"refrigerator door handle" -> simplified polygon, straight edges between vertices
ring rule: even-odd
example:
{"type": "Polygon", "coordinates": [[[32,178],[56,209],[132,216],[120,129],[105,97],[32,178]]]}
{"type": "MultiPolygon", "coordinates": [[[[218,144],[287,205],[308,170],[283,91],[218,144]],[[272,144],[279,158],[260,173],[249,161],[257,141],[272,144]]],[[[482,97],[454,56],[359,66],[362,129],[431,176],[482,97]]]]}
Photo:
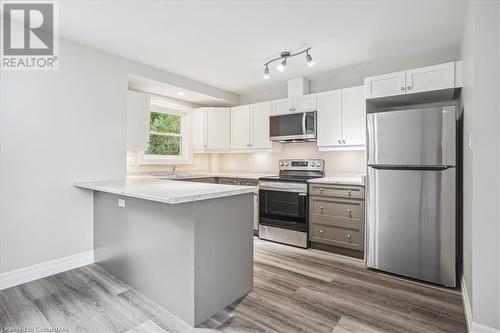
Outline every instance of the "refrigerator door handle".
{"type": "Polygon", "coordinates": [[[435,166],[422,166],[400,165],[385,165],[369,164],[366,166],[379,170],[428,170],[433,171],[431,170],[437,171],[446,170],[446,169],[454,167],[454,166],[443,165],[435,166]]]}

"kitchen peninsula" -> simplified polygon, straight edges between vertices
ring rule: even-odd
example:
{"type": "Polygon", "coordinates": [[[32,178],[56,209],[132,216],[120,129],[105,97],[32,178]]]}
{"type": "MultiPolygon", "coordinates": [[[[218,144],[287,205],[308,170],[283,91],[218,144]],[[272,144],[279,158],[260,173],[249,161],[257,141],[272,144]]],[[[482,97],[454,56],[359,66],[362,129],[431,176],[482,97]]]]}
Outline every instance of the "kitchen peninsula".
{"type": "Polygon", "coordinates": [[[76,187],[93,190],[94,200],[94,250],[95,262],[112,274],[130,285],[194,327],[253,289],[253,187],[151,179],[128,179],[121,181],[110,181],[75,183],[76,187]]]}

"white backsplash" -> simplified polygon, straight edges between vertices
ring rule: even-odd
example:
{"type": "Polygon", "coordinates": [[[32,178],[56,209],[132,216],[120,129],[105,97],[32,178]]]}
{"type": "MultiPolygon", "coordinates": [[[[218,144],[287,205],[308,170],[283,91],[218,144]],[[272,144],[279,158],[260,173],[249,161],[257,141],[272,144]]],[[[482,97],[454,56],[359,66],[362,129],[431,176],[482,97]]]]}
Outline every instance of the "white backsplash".
{"type": "MultiPolygon", "coordinates": [[[[194,163],[189,165],[177,165],[177,172],[219,172],[250,173],[278,173],[278,161],[281,159],[325,159],[325,172],[327,175],[356,174],[365,173],[365,151],[347,151],[319,152],[315,142],[310,143],[304,143],[284,144],[281,152],[271,153],[238,153],[216,154],[194,154],[194,163]]],[[[172,170],[172,165],[127,165],[127,172],[131,174],[157,172],[167,172],[172,170]]],[[[128,163],[138,159],[136,153],[128,151],[127,156],[128,163]]]]}
{"type": "Polygon", "coordinates": [[[221,155],[221,161],[220,163],[222,172],[234,172],[277,173],[278,169],[278,161],[281,159],[325,159],[325,174],[356,174],[365,173],[365,151],[347,151],[319,152],[316,143],[304,143],[284,144],[281,152],[277,153],[257,153],[225,154],[221,155]]]}

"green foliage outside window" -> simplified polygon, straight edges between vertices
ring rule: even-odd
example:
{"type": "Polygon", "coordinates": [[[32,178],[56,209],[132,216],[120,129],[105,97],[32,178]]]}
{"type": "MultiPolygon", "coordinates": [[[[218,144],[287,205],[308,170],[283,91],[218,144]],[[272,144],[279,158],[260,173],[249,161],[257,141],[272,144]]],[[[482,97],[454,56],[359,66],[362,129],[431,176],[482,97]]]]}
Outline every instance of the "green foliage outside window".
{"type": "Polygon", "coordinates": [[[181,116],[155,112],[150,112],[150,141],[146,154],[151,155],[181,155],[182,138],[181,133],[181,116]]]}

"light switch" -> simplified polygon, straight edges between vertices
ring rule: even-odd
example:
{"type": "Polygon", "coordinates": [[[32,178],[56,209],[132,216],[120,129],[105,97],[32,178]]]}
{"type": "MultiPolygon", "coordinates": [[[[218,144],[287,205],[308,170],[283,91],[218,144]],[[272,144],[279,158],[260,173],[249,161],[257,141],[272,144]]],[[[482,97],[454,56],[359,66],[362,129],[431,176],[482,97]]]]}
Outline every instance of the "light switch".
{"type": "Polygon", "coordinates": [[[120,199],[119,197],[118,202],[118,206],[121,207],[125,207],[125,199],[120,199]]]}
{"type": "Polygon", "coordinates": [[[469,132],[467,138],[467,150],[470,150],[468,151],[472,150],[472,134],[473,133],[469,132]]]}

